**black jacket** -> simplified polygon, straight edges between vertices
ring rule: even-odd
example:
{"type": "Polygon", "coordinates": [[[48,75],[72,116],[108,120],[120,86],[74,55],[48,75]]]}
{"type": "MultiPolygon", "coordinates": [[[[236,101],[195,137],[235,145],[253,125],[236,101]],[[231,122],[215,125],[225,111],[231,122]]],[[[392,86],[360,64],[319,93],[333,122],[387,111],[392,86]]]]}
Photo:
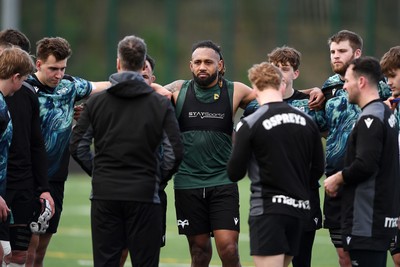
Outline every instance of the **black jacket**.
{"type": "Polygon", "coordinates": [[[39,108],[39,104],[38,99],[34,91],[27,87],[29,85],[24,83],[21,89],[14,93],[14,95],[5,98],[12,119],[13,129],[13,133],[12,142],[9,151],[7,174],[7,189],[21,190],[24,189],[35,189],[40,193],[49,191],[47,173],[47,156],[43,139],[40,127],[39,108]]]}
{"type": "Polygon", "coordinates": [[[71,154],[87,173],[92,176],[92,199],[133,201],[159,203],[158,192],[161,180],[169,180],[177,168],[183,156],[183,146],[181,142],[179,129],[172,105],[168,99],[156,93],[151,87],[146,84],[140,75],[134,72],[122,72],[114,74],[109,78],[114,86],[90,97],[73,131],[70,147],[71,154]],[[161,143],[165,147],[162,161],[159,160],[161,143]],[[89,148],[94,138],[94,159],[89,148]]]}

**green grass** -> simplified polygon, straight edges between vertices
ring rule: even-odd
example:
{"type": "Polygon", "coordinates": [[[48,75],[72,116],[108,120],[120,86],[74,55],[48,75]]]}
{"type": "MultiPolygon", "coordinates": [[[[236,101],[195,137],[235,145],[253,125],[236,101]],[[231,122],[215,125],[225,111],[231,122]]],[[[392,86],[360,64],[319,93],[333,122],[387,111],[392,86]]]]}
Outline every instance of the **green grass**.
{"type": "MultiPolygon", "coordinates": [[[[58,233],[54,235],[47,252],[45,260],[45,266],[69,267],[80,266],[93,266],[92,259],[90,221],[90,205],[89,196],[91,189],[90,178],[85,175],[72,174],[66,183],[65,194],[64,209],[58,233]]],[[[177,234],[173,195],[172,182],[167,186],[168,202],[167,227],[167,243],[165,247],[161,249],[160,262],[160,267],[171,267],[190,266],[190,260],[187,242],[185,237],[177,234]]],[[[243,266],[254,266],[252,259],[249,255],[249,247],[248,226],[247,221],[249,202],[249,180],[245,179],[239,182],[241,213],[241,230],[239,242],[239,248],[241,260],[243,266]]],[[[322,229],[317,232],[313,250],[312,266],[319,267],[328,267],[338,266],[336,253],[330,241],[327,231],[322,229]]],[[[221,266],[218,255],[214,249],[211,265],[216,266],[221,266]]],[[[388,258],[388,267],[394,266],[389,256],[388,258]]],[[[128,260],[125,266],[132,266],[128,260]]]]}

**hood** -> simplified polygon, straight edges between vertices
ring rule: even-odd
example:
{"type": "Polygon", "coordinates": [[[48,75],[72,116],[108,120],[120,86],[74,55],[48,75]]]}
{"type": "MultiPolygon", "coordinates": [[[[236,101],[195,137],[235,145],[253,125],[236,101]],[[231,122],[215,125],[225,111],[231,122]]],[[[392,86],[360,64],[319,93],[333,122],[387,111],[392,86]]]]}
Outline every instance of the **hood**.
{"type": "Polygon", "coordinates": [[[129,98],[151,93],[155,91],[144,81],[144,80],[141,74],[136,72],[132,72],[126,71],[128,72],[121,72],[113,74],[108,78],[112,85],[106,92],[119,97],[129,98]]]}

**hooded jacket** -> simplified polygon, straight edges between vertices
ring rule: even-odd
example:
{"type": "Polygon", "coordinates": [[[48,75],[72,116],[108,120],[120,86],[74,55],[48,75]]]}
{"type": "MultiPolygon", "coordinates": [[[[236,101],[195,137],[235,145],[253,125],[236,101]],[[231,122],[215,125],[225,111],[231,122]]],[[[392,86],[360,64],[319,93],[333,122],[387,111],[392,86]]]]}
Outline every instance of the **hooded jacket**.
{"type": "Polygon", "coordinates": [[[169,180],[177,168],[182,158],[183,152],[179,128],[171,102],[166,98],[158,94],[148,85],[144,81],[140,74],[133,72],[120,72],[110,76],[111,87],[90,97],[73,131],[70,147],[71,155],[92,178],[92,199],[133,201],[159,203],[158,192],[161,180],[169,180]],[[94,138],[94,157],[89,148],[94,138]],[[160,162],[160,147],[162,143],[164,154],[160,162]]]}

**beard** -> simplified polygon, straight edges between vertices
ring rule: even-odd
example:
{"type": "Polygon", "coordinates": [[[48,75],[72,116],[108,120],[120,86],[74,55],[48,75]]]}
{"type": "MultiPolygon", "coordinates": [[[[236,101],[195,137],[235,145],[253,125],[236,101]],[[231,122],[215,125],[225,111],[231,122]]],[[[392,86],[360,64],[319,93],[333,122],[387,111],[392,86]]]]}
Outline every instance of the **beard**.
{"type": "Polygon", "coordinates": [[[193,77],[193,79],[197,85],[198,84],[201,87],[207,87],[215,81],[218,75],[218,72],[216,72],[211,75],[210,75],[205,78],[201,78],[197,77],[194,73],[192,73],[193,77]]]}
{"type": "Polygon", "coordinates": [[[336,73],[342,76],[344,76],[346,72],[348,65],[349,64],[343,64],[337,65],[339,64],[333,64],[331,63],[332,70],[336,73]]]}

